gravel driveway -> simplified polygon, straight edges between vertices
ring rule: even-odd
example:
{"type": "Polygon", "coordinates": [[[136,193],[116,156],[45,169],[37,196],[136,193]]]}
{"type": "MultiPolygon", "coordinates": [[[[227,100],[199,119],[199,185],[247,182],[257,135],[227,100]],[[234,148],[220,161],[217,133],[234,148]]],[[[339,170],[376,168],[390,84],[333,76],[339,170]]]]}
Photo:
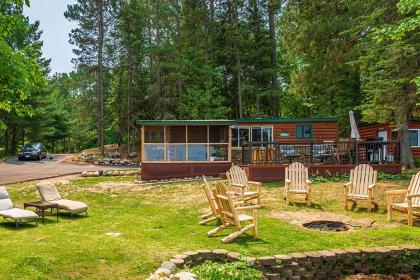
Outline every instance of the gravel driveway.
{"type": "Polygon", "coordinates": [[[8,184],[31,180],[41,179],[44,178],[72,174],[81,173],[84,171],[105,170],[114,169],[122,169],[127,167],[115,166],[80,165],[64,162],[62,161],[73,155],[67,154],[49,154],[47,158],[39,161],[20,161],[16,158],[12,158],[4,162],[0,163],[0,185],[4,184],[8,184]],[[51,156],[54,159],[50,159],[51,156]]]}

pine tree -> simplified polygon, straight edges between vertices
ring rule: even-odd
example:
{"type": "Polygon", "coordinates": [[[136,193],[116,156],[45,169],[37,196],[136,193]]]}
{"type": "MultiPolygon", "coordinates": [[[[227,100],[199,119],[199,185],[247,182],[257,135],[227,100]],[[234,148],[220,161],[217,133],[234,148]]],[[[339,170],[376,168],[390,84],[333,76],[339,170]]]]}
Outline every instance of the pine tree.
{"type": "Polygon", "coordinates": [[[76,4],[70,5],[65,13],[65,17],[70,20],[77,21],[79,26],[78,28],[72,30],[70,36],[70,42],[79,48],[73,50],[77,57],[73,62],[79,67],[84,67],[89,69],[96,74],[96,82],[97,115],[97,132],[98,146],[102,155],[104,154],[104,145],[105,137],[104,130],[105,126],[104,107],[105,90],[104,86],[105,68],[110,62],[106,56],[107,52],[111,47],[110,33],[113,20],[110,0],[90,0],[88,1],[78,0],[76,4]]]}

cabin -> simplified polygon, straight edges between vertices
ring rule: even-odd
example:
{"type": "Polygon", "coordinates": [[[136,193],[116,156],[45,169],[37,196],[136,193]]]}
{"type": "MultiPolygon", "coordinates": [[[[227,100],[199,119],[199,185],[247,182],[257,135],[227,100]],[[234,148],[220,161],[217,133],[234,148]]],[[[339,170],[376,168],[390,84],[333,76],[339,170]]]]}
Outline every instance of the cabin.
{"type": "MultiPolygon", "coordinates": [[[[180,178],[202,176],[200,175],[217,176],[225,173],[233,163],[240,165],[244,164],[243,160],[247,145],[261,142],[268,143],[277,142],[284,143],[333,142],[338,140],[338,127],[336,119],[255,119],[233,120],[137,120],[136,124],[139,128],[140,135],[139,156],[142,168],[142,180],[180,178]]],[[[260,147],[259,151],[264,149],[260,147]]]]}
{"type": "MultiPolygon", "coordinates": [[[[379,141],[383,141],[398,140],[398,130],[386,123],[368,123],[364,124],[359,124],[359,130],[361,139],[365,141],[370,141],[374,140],[379,141]]],[[[409,120],[408,123],[410,142],[414,158],[420,159],[420,120],[409,120]]]]}
{"type": "MultiPolygon", "coordinates": [[[[339,140],[337,119],[327,118],[310,118],[294,119],[278,118],[272,119],[210,120],[136,120],[140,134],[139,157],[141,165],[141,180],[148,180],[198,177],[204,175],[218,177],[222,177],[232,164],[240,165],[247,173],[250,180],[264,182],[283,180],[285,167],[292,162],[299,161],[307,166],[311,175],[332,176],[347,174],[359,163],[368,163],[375,169],[382,172],[393,174],[401,174],[400,153],[400,143],[396,140],[392,140],[394,131],[386,125],[361,126],[360,130],[363,137],[362,141],[350,140],[339,140]],[[383,139],[376,138],[383,135],[383,139]]],[[[417,147],[420,141],[418,130],[412,130],[413,149],[417,147]]]]}

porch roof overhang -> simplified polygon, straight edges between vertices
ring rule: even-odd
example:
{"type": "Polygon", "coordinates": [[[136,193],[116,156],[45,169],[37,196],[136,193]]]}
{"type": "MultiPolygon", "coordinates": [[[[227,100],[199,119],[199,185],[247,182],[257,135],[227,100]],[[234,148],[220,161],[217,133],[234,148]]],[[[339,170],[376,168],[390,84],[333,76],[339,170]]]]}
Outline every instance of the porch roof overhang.
{"type": "Polygon", "coordinates": [[[169,125],[232,125],[236,123],[236,121],[232,120],[138,120],[134,123],[139,126],[150,126],[169,125]]]}
{"type": "Polygon", "coordinates": [[[228,120],[136,120],[134,125],[141,126],[147,126],[170,125],[234,125],[238,124],[259,123],[283,123],[312,122],[337,122],[337,118],[256,118],[254,119],[250,119],[228,120]]]}

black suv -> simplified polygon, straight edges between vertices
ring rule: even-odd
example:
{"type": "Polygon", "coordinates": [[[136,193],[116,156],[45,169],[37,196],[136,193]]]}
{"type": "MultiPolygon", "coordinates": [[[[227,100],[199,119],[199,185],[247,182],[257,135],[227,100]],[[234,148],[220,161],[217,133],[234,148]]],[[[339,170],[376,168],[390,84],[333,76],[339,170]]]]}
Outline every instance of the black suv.
{"type": "Polygon", "coordinates": [[[47,157],[47,151],[45,147],[45,146],[40,143],[33,143],[31,144],[25,144],[18,154],[18,160],[33,159],[40,160],[47,157]]]}

